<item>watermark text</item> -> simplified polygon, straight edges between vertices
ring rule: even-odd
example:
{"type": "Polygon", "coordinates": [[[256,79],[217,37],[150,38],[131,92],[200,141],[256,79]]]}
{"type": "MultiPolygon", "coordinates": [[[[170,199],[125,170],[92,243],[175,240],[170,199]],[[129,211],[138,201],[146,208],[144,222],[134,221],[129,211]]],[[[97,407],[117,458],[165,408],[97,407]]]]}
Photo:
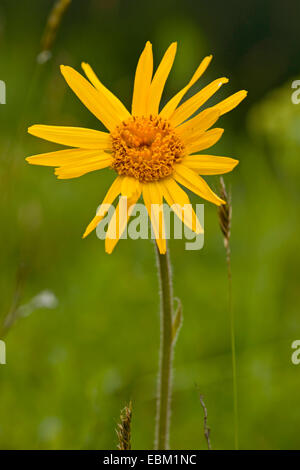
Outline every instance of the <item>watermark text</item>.
{"type": "Polygon", "coordinates": [[[0,340],[0,364],[6,364],[6,345],[4,341],[2,340],[0,340]]]}
{"type": "Polygon", "coordinates": [[[179,205],[181,204],[175,204],[170,207],[168,204],[151,204],[150,213],[151,223],[148,216],[149,212],[144,204],[137,204],[130,206],[126,197],[120,197],[119,203],[117,209],[113,205],[107,204],[103,204],[98,208],[97,215],[101,217],[101,220],[97,226],[96,233],[98,238],[103,240],[107,237],[111,239],[125,239],[129,238],[134,240],[141,239],[153,239],[158,238],[167,240],[171,238],[176,239],[186,239],[185,250],[199,250],[203,248],[204,242],[204,204],[196,204],[195,212],[191,204],[179,205]]]}
{"type": "Polygon", "coordinates": [[[294,351],[291,356],[291,360],[294,365],[299,365],[300,363],[300,340],[294,340],[291,346],[295,351],[294,351]]]}

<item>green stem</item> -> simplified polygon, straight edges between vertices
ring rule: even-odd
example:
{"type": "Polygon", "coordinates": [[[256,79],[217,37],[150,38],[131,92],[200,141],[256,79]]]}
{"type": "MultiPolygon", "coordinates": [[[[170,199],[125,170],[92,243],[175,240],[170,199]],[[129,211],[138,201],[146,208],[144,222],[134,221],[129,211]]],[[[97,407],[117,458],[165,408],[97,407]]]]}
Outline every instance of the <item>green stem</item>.
{"type": "Polygon", "coordinates": [[[161,311],[160,315],[161,321],[160,325],[161,331],[160,360],[158,380],[157,414],[156,429],[155,449],[164,450],[168,449],[171,403],[172,370],[173,348],[174,343],[172,330],[173,310],[173,294],[171,274],[171,268],[169,254],[167,249],[166,254],[160,254],[157,247],[157,252],[158,274],[160,283],[161,295],[161,311]]]}
{"type": "Polygon", "coordinates": [[[232,285],[231,262],[231,256],[229,243],[226,248],[227,254],[228,281],[229,308],[230,318],[231,347],[232,357],[232,363],[233,385],[233,390],[234,412],[234,427],[235,445],[235,449],[237,450],[239,449],[239,445],[238,414],[238,404],[237,381],[236,353],[235,334],[235,323],[233,307],[232,300],[232,285]]]}

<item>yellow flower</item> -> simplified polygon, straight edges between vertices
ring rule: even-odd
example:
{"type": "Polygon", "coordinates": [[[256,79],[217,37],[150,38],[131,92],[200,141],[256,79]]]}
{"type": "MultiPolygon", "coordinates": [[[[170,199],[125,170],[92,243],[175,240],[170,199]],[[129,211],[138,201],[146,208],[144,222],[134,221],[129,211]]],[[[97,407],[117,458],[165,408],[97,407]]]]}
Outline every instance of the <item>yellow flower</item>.
{"type": "Polygon", "coordinates": [[[118,175],[109,189],[96,215],[87,228],[83,236],[84,238],[94,229],[107,213],[108,207],[120,195],[122,195],[108,228],[105,243],[106,252],[111,253],[124,230],[134,206],[142,194],[149,215],[160,252],[165,254],[166,244],[160,210],[151,210],[166,201],[191,229],[200,234],[202,229],[187,195],[180,185],[184,186],[201,197],[218,205],[225,203],[209,187],[200,175],[211,175],[222,174],[230,171],[239,163],[235,159],[198,153],[214,145],[222,137],[223,129],[217,128],[210,129],[221,115],[235,108],[245,97],[247,92],[243,90],[190,118],[228,79],[223,77],[215,80],[190,98],[180,104],[183,97],[202,75],[210,63],[212,56],[205,57],[186,86],[180,91],[159,111],[161,96],[175,57],[177,44],[171,43],[153,77],[153,59],[151,42],[147,42],[138,62],[135,76],[131,114],[124,106],[99,80],[90,66],[85,63],[81,63],[88,80],[69,66],[61,66],[61,72],[70,87],[86,107],[102,122],[109,132],[105,132],[83,128],[41,125],[33,125],[27,130],[32,135],[73,148],[27,157],[27,161],[32,164],[56,167],[55,173],[59,179],[75,178],[90,172],[108,167],[114,170],[118,175]],[[126,214],[122,213],[121,198],[127,198],[126,214]],[[181,208],[187,204],[189,208],[183,219],[181,208]],[[117,224],[118,234],[112,235],[117,224]]]}

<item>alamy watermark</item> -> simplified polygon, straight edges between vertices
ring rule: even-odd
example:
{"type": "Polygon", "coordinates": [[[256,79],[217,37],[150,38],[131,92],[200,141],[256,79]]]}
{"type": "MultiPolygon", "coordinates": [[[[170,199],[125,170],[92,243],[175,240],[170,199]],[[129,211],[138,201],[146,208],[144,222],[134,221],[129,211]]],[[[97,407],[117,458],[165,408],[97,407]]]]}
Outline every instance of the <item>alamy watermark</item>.
{"type": "Polygon", "coordinates": [[[295,351],[293,352],[291,356],[291,360],[294,365],[299,365],[300,363],[300,340],[294,340],[291,346],[295,351]]]}
{"type": "Polygon", "coordinates": [[[204,204],[196,204],[194,212],[191,204],[181,205],[175,204],[171,207],[166,204],[151,204],[151,217],[152,225],[149,219],[147,209],[144,204],[140,203],[132,206],[127,205],[127,198],[122,196],[119,201],[119,216],[117,217],[114,205],[106,204],[102,204],[97,211],[97,215],[103,217],[97,226],[96,233],[99,239],[103,240],[109,235],[109,239],[125,239],[129,238],[134,240],[141,239],[154,239],[158,237],[165,239],[186,239],[185,250],[201,250],[204,244],[204,204]],[[127,225],[127,220],[128,216],[132,216],[130,220],[127,225]]]}
{"type": "Polygon", "coordinates": [[[0,340],[0,364],[6,364],[6,345],[4,341],[2,340],[0,340]]]}
{"type": "Polygon", "coordinates": [[[296,90],[292,93],[291,98],[292,103],[297,105],[298,104],[300,103],[300,80],[294,80],[292,83],[291,88],[295,89],[296,90]]]}
{"type": "Polygon", "coordinates": [[[6,104],[6,85],[4,81],[0,80],[0,104],[6,104]]]}

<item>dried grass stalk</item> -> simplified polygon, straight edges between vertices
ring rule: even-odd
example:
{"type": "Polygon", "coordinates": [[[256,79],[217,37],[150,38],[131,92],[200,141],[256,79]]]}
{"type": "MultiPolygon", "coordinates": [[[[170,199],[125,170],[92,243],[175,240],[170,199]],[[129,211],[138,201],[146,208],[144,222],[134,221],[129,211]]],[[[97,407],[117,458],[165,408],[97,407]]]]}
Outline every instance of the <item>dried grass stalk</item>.
{"type": "Polygon", "coordinates": [[[120,415],[120,423],[118,423],[116,431],[118,438],[118,444],[117,448],[120,450],[131,450],[131,431],[132,409],[132,403],[130,402],[128,406],[125,406],[120,415]]]}
{"type": "Polygon", "coordinates": [[[54,5],[48,17],[44,33],[42,38],[41,45],[41,53],[38,55],[41,57],[47,53],[49,54],[55,40],[56,34],[61,22],[64,15],[72,0],[57,0],[54,5]]]}
{"type": "Polygon", "coordinates": [[[224,245],[228,255],[228,249],[230,253],[229,240],[230,242],[231,228],[232,209],[231,200],[231,195],[227,192],[223,178],[221,176],[220,181],[220,196],[226,203],[218,207],[219,224],[224,237],[224,245]]]}
{"type": "Polygon", "coordinates": [[[204,434],[207,444],[209,450],[213,449],[212,448],[211,446],[210,435],[210,428],[207,423],[208,417],[207,409],[205,404],[203,395],[200,395],[199,398],[201,405],[203,409],[204,415],[204,434]]]}

